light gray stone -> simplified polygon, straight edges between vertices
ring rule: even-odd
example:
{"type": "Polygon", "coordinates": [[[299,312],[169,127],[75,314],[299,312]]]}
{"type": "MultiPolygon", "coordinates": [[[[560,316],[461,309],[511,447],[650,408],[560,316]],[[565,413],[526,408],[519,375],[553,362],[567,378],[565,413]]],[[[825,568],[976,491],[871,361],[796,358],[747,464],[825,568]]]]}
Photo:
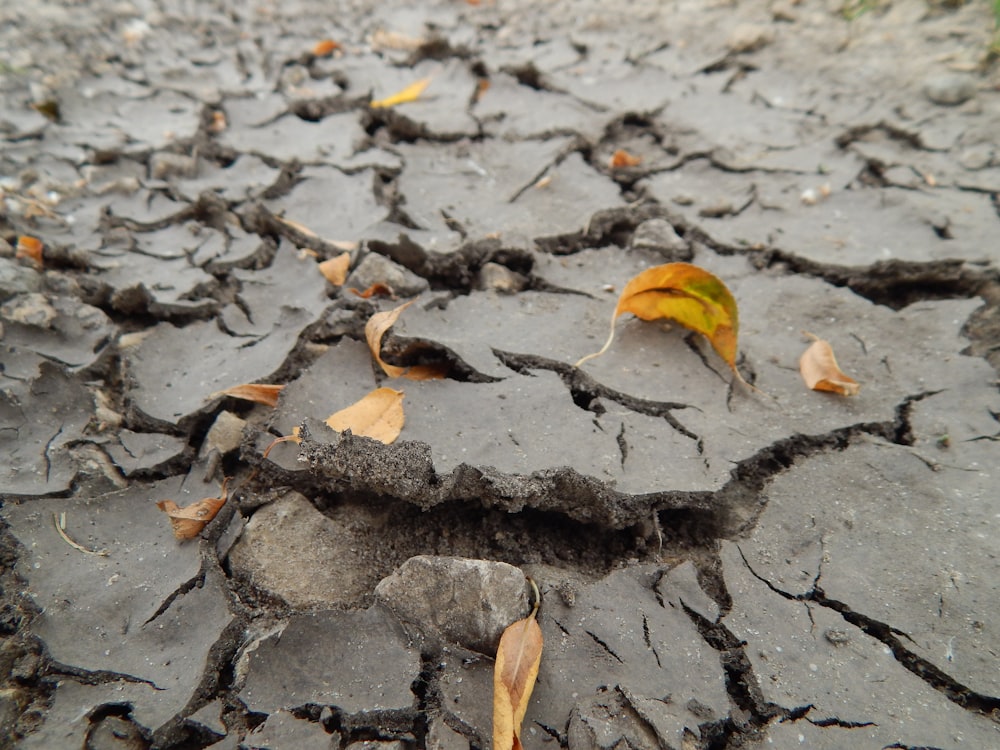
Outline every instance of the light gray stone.
{"type": "Polygon", "coordinates": [[[216,418],[207,434],[199,455],[204,457],[214,450],[218,451],[221,455],[225,455],[238,449],[242,440],[242,431],[248,422],[228,411],[221,411],[216,418]]]}
{"type": "Polygon", "coordinates": [[[293,608],[328,608],[340,605],[355,605],[369,595],[376,582],[376,574],[358,547],[349,518],[340,517],[335,521],[320,513],[306,497],[296,492],[288,492],[277,500],[258,509],[246,525],[240,538],[230,551],[229,560],[233,575],[259,590],[280,598],[293,608]]]}
{"type": "Polygon", "coordinates": [[[526,581],[522,571],[506,563],[433,556],[418,556],[409,559],[396,571],[378,584],[375,593],[378,601],[389,608],[406,625],[413,627],[433,643],[452,642],[485,654],[494,654],[503,630],[514,622],[526,616],[529,610],[526,581]]]}
{"type": "Polygon", "coordinates": [[[395,295],[403,297],[415,296],[429,289],[428,281],[389,259],[377,253],[369,252],[347,278],[344,284],[344,288],[354,288],[360,291],[364,291],[374,284],[381,283],[389,287],[395,295]]]}
{"type": "Polygon", "coordinates": [[[924,92],[927,98],[933,103],[945,106],[957,106],[974,97],[976,93],[976,85],[974,79],[967,75],[951,73],[933,75],[926,80],[924,86],[924,92]]]}
{"type": "Polygon", "coordinates": [[[668,222],[662,219],[651,219],[640,224],[632,235],[631,244],[633,248],[650,250],[660,253],[667,262],[687,261],[692,258],[690,243],[679,236],[673,226],[668,222]]]}

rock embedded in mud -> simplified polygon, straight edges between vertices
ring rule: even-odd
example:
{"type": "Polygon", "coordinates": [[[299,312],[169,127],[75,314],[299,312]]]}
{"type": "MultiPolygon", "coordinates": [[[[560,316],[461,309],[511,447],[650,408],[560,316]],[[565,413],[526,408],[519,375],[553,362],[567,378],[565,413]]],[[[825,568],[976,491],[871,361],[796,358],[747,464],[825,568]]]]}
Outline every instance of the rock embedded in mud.
{"type": "Polygon", "coordinates": [[[929,77],[924,83],[924,94],[933,103],[945,106],[957,106],[971,99],[976,94],[976,87],[974,82],[970,77],[959,74],[942,74],[929,77]]]}
{"type": "Polygon", "coordinates": [[[745,53],[757,51],[769,45],[774,39],[774,31],[766,25],[744,24],[735,28],[729,36],[726,43],[727,49],[733,53],[745,53]]]}
{"type": "Polygon", "coordinates": [[[651,219],[644,222],[637,227],[631,239],[631,247],[637,249],[647,249],[660,253],[668,262],[683,261],[688,261],[692,259],[693,253],[689,242],[678,235],[674,228],[668,221],[661,219],[651,219]]]}
{"type": "Polygon", "coordinates": [[[370,565],[362,559],[355,536],[347,523],[340,523],[321,514],[305,496],[292,490],[274,502],[260,508],[249,521],[241,537],[230,552],[229,562],[235,578],[248,582],[257,591],[283,600],[291,607],[301,609],[356,605],[370,592],[375,582],[370,565]]]}
{"type": "Polygon", "coordinates": [[[416,296],[429,289],[429,284],[427,280],[413,273],[404,267],[377,253],[369,252],[350,275],[344,284],[345,288],[355,288],[361,292],[378,283],[388,286],[394,294],[404,297],[416,296]]]}
{"type": "Polygon", "coordinates": [[[408,627],[416,628],[422,636],[433,642],[453,642],[482,653],[494,653],[503,629],[527,615],[529,607],[524,573],[516,567],[501,562],[421,555],[409,559],[397,570],[378,584],[375,591],[376,599],[388,608],[408,627]]]}

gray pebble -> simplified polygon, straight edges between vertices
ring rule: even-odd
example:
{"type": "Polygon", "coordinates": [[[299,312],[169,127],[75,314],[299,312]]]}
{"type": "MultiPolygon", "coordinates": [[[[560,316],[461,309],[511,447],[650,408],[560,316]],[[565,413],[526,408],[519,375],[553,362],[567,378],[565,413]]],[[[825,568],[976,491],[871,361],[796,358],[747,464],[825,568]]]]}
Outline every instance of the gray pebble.
{"type": "Polygon", "coordinates": [[[391,260],[377,253],[369,252],[349,276],[344,285],[345,288],[353,288],[363,291],[376,283],[381,283],[387,285],[397,296],[408,297],[415,296],[429,289],[429,284],[426,280],[391,260]]]}
{"type": "Polygon", "coordinates": [[[648,249],[661,253],[668,261],[684,261],[692,259],[692,252],[689,243],[678,235],[670,223],[662,219],[652,219],[644,222],[637,227],[631,239],[631,247],[637,249],[648,249]]]}
{"type": "Polygon", "coordinates": [[[376,599],[394,613],[405,626],[415,628],[432,643],[455,643],[481,653],[494,654],[503,630],[512,623],[525,617],[529,612],[526,581],[523,571],[506,563],[453,557],[417,556],[408,560],[392,574],[381,581],[375,589],[376,599]]]}
{"type": "Polygon", "coordinates": [[[971,99],[976,93],[976,88],[974,80],[965,74],[936,74],[925,81],[924,90],[925,96],[933,103],[945,106],[957,106],[971,99]]]}

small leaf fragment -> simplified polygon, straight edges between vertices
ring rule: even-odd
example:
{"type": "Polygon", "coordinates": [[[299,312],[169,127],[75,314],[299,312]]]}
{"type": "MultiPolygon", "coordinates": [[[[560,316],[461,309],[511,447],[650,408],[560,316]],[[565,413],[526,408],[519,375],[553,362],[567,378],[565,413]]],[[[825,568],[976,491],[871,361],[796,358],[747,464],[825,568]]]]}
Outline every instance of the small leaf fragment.
{"type": "Polygon", "coordinates": [[[391,444],[399,435],[404,425],[405,419],[402,404],[404,393],[390,388],[382,387],[371,392],[354,404],[331,415],[325,422],[329,427],[339,432],[350,429],[352,434],[372,438],[386,444],[391,444]]]}
{"type": "Polygon", "coordinates": [[[623,313],[630,312],[643,320],[670,319],[693,331],[704,335],[715,350],[742,381],[735,365],[738,330],[738,309],[732,294],[719,278],[698,266],[686,263],[669,263],[653,267],[633,277],[622,290],[612,318],[610,336],[601,350],[576,362],[577,367],[587,360],[605,353],[613,341],[615,320],[623,313]]]}
{"type": "Polygon", "coordinates": [[[241,384],[243,385],[234,386],[221,392],[221,394],[266,405],[273,407],[277,406],[278,398],[285,385],[269,384],[241,384]]]}
{"type": "Polygon", "coordinates": [[[638,166],[642,161],[642,157],[634,155],[623,149],[618,149],[613,154],[609,161],[609,167],[612,169],[638,166]]]}
{"type": "Polygon", "coordinates": [[[346,280],[349,270],[351,258],[351,252],[345,252],[335,257],[327,260],[318,264],[319,270],[328,281],[335,286],[342,286],[346,280]]]}
{"type": "Polygon", "coordinates": [[[323,39],[316,43],[312,49],[312,54],[317,57],[327,57],[333,54],[334,51],[340,48],[340,44],[333,40],[329,39],[323,39]]]}
{"type": "Polygon", "coordinates": [[[187,540],[196,537],[202,530],[217,514],[227,500],[227,492],[228,477],[223,482],[219,498],[205,498],[182,508],[177,505],[173,500],[165,500],[157,502],[157,507],[168,515],[175,537],[180,540],[187,540]]]}
{"type": "Polygon", "coordinates": [[[861,386],[854,380],[841,371],[836,361],[831,345],[826,341],[807,333],[813,339],[813,343],[809,346],[800,358],[799,363],[800,372],[807,386],[813,390],[835,393],[844,396],[853,396],[858,394],[861,386]]]}
{"type": "Polygon", "coordinates": [[[207,127],[208,132],[215,134],[223,133],[228,126],[226,115],[222,110],[216,110],[211,113],[211,120],[207,127]]]}
{"type": "Polygon", "coordinates": [[[19,235],[17,240],[16,253],[16,259],[26,258],[32,261],[36,266],[41,267],[43,264],[43,243],[39,239],[29,235],[19,235]]]}
{"type": "Polygon", "coordinates": [[[376,296],[382,296],[394,298],[394,293],[391,287],[381,282],[375,282],[363,291],[357,289],[352,287],[346,290],[363,299],[367,299],[376,296]]]}
{"type": "Polygon", "coordinates": [[[387,108],[406,103],[417,101],[431,82],[431,77],[426,77],[415,82],[394,94],[388,97],[370,102],[370,108],[387,108]]]}
{"type": "Polygon", "coordinates": [[[543,636],[536,617],[537,603],[529,616],[510,625],[503,633],[498,647],[494,670],[494,695],[493,750],[518,750],[522,747],[520,739],[521,727],[539,670],[543,646],[543,636]]]}
{"type": "Polygon", "coordinates": [[[381,342],[385,333],[397,320],[404,310],[417,300],[411,300],[393,310],[377,313],[370,318],[366,324],[365,329],[366,340],[374,359],[389,377],[405,377],[412,380],[442,379],[445,374],[442,368],[431,365],[417,365],[405,367],[385,363],[381,357],[381,342]]]}

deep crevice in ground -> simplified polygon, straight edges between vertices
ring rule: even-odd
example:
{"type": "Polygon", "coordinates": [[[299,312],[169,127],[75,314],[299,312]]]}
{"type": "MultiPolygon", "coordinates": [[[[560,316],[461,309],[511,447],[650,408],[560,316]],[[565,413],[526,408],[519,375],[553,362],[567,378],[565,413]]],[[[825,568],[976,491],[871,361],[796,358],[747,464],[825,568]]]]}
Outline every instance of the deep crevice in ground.
{"type": "Polygon", "coordinates": [[[926,659],[905,646],[901,637],[902,632],[886,623],[854,610],[847,603],[827,597],[819,582],[818,573],[810,591],[800,594],[795,594],[782,590],[754,570],[741,549],[740,554],[746,567],[754,577],[763,583],[774,593],[788,600],[813,603],[836,612],[846,621],[890,649],[896,661],[931,687],[940,692],[949,700],[967,710],[989,717],[1000,711],[1000,696],[992,696],[980,693],[963,684],[926,659]]]}

